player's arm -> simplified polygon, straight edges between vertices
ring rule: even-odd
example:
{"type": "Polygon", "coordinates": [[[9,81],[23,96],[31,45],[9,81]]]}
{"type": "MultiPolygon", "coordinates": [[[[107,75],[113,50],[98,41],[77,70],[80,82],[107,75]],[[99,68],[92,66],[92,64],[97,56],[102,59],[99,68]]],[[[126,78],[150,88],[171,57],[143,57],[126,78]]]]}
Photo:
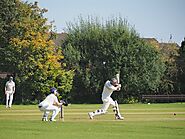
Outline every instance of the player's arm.
{"type": "Polygon", "coordinates": [[[53,105],[60,107],[62,106],[62,103],[59,102],[57,98],[56,96],[56,98],[53,105]]]}
{"type": "Polygon", "coordinates": [[[117,86],[117,90],[115,91],[120,91],[121,89],[121,84],[118,84],[117,86]]]}
{"type": "Polygon", "coordinates": [[[120,91],[121,89],[121,84],[119,84],[115,87],[117,88],[116,91],[120,91]]]}
{"type": "Polygon", "coordinates": [[[112,91],[120,90],[121,86],[121,84],[119,84],[115,86],[110,83],[110,81],[106,83],[106,87],[109,89],[114,90],[112,91]]]}
{"type": "Polygon", "coordinates": [[[62,106],[62,103],[58,102],[54,102],[53,106],[54,105],[60,107],[62,106]]]}
{"type": "Polygon", "coordinates": [[[7,87],[7,82],[5,85],[5,93],[6,95],[7,87]]]}
{"type": "Polygon", "coordinates": [[[15,84],[14,82],[13,91],[13,95],[15,92],[15,84]]]}

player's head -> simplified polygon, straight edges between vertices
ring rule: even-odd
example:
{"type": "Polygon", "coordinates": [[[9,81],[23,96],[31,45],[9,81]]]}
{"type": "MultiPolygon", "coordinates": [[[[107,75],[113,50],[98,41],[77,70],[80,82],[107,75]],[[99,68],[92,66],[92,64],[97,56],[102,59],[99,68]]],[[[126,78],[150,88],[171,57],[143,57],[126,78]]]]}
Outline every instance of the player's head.
{"type": "Polygon", "coordinates": [[[11,75],[9,79],[11,82],[13,79],[13,77],[11,75]]]}
{"type": "Polygon", "coordinates": [[[52,93],[56,95],[59,95],[59,93],[58,93],[56,88],[54,87],[53,87],[50,89],[51,93],[52,93]]]}
{"type": "Polygon", "coordinates": [[[112,78],[110,82],[113,86],[117,86],[118,84],[118,82],[116,78],[112,78]]]}

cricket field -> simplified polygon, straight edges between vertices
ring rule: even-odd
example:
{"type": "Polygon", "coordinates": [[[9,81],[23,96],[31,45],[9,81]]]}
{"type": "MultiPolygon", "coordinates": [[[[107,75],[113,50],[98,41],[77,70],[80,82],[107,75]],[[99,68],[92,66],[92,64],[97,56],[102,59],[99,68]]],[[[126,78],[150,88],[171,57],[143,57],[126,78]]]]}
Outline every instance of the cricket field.
{"type": "Polygon", "coordinates": [[[73,104],[67,107],[64,107],[65,116],[63,122],[57,115],[56,122],[45,122],[41,121],[42,114],[38,109],[37,105],[13,105],[12,109],[7,109],[4,105],[0,105],[0,139],[185,139],[185,103],[173,103],[169,104],[124,104],[120,105],[120,110],[122,114],[125,118],[124,120],[115,120],[114,115],[110,107],[106,115],[97,116],[94,120],[90,120],[87,114],[88,112],[93,111],[100,108],[102,104],[73,104]]]}

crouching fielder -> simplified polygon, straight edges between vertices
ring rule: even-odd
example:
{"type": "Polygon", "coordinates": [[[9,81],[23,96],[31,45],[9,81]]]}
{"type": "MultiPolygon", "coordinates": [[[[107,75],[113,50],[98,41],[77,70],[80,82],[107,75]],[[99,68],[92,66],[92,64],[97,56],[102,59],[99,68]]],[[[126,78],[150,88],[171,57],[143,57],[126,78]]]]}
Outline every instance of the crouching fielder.
{"type": "Polygon", "coordinates": [[[88,114],[90,119],[93,119],[94,117],[95,116],[105,114],[108,109],[110,104],[113,106],[113,110],[115,113],[115,119],[123,120],[125,118],[121,116],[118,105],[117,101],[113,101],[112,97],[111,99],[111,93],[112,95],[113,91],[120,91],[121,85],[122,84],[118,84],[118,80],[116,78],[112,78],[110,82],[109,80],[107,81],[106,82],[103,89],[102,95],[102,99],[103,103],[102,108],[93,112],[89,112],[88,114]]]}
{"type": "Polygon", "coordinates": [[[58,95],[59,95],[56,88],[51,88],[51,94],[46,97],[38,106],[41,112],[42,110],[43,114],[42,121],[48,121],[48,118],[49,112],[53,112],[52,113],[50,120],[51,121],[56,121],[55,118],[60,111],[60,107],[62,106],[62,103],[59,103],[57,96],[58,95]]]}

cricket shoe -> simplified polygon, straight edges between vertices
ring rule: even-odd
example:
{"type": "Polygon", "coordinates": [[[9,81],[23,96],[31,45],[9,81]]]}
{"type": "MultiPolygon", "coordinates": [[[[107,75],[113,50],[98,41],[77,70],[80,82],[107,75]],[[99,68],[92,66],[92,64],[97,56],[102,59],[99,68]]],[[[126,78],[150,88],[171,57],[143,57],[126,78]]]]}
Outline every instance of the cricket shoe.
{"type": "Polygon", "coordinates": [[[50,121],[54,121],[55,122],[57,120],[50,118],[50,121]]]}
{"type": "Polygon", "coordinates": [[[42,120],[43,121],[48,121],[47,117],[43,117],[42,120]]]}
{"type": "Polygon", "coordinates": [[[118,120],[125,120],[123,119],[125,118],[120,115],[115,115],[115,119],[118,120]]]}
{"type": "Polygon", "coordinates": [[[88,114],[90,119],[93,119],[93,112],[89,112],[88,114]]]}

